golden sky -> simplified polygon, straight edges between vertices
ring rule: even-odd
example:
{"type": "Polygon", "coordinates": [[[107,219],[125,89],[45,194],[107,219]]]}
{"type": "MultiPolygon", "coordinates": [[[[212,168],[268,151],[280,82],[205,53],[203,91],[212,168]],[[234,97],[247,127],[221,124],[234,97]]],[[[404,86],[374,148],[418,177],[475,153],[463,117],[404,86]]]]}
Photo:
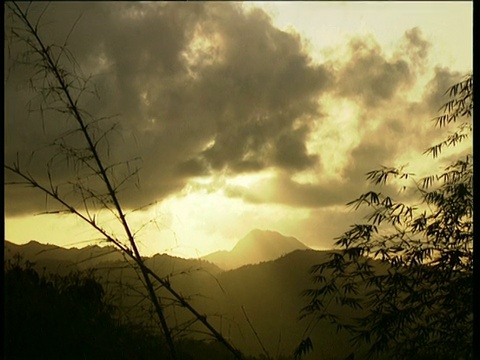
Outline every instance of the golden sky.
{"type": "MultiPolygon", "coordinates": [[[[295,237],[313,248],[326,248],[360,216],[344,205],[367,189],[364,173],[380,166],[406,165],[419,176],[439,169],[422,152],[446,134],[433,128],[431,120],[444,100],[443,91],[472,69],[473,2],[285,2],[216,2],[116,3],[108,2],[52,3],[44,16],[43,36],[50,41],[62,44],[72,23],[82,14],[69,39],[69,46],[84,74],[92,75],[99,97],[84,97],[83,108],[96,116],[118,115],[101,124],[119,123],[118,130],[110,135],[106,161],[111,163],[133,159],[130,165],[139,167],[138,183],[129,182],[120,196],[145,255],[164,252],[185,257],[200,256],[219,249],[231,249],[236,241],[255,228],[273,230],[295,237]]],[[[27,102],[36,103],[27,83],[33,72],[10,66],[20,48],[12,43],[6,55],[8,70],[5,85],[5,163],[12,163],[19,155],[22,165],[40,181],[46,181],[46,165],[54,153],[44,146],[69,129],[69,122],[57,114],[48,114],[43,123],[37,113],[27,113],[27,102]]],[[[29,188],[5,187],[5,239],[20,244],[34,239],[40,242],[79,247],[98,241],[96,234],[72,215],[32,215],[60,208],[29,188]]],[[[61,184],[72,180],[72,169],[55,157],[54,180],[61,184]]],[[[100,211],[97,218],[114,233],[119,230],[108,214],[100,211]]],[[[66,184],[63,188],[69,201],[78,203],[66,184]]],[[[470,149],[468,142],[444,156],[470,149]]],[[[40,14],[44,4],[34,4],[32,15],[40,14]]],[[[118,178],[128,170],[119,167],[118,178]]],[[[6,173],[6,181],[15,180],[6,173]]],[[[74,145],[80,140],[69,138],[74,145]]]]}

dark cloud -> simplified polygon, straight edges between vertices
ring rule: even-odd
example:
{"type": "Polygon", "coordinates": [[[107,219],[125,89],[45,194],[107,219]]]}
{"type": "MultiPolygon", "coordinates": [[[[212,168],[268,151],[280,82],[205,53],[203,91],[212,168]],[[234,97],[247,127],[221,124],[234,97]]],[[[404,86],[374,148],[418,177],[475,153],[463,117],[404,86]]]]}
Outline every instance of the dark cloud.
{"type": "MultiPolygon", "coordinates": [[[[383,165],[394,165],[387,163],[390,161],[391,153],[395,153],[395,150],[391,148],[397,144],[392,143],[390,147],[383,146],[378,139],[371,139],[371,141],[364,141],[352,150],[348,164],[345,168],[343,175],[345,178],[351,181],[357,180],[364,178],[366,173],[383,165]]],[[[374,136],[379,136],[377,132],[374,136]]]]}
{"type": "Polygon", "coordinates": [[[432,114],[432,118],[438,115],[441,108],[446,101],[448,101],[448,97],[447,90],[452,86],[460,81],[465,74],[461,74],[457,72],[453,72],[447,68],[437,66],[434,70],[434,74],[428,84],[427,84],[423,102],[426,107],[426,111],[428,111],[432,114]]]}
{"type": "Polygon", "coordinates": [[[336,86],[339,95],[360,100],[368,107],[373,107],[385,102],[393,99],[398,90],[402,89],[402,86],[409,86],[412,82],[412,75],[408,62],[402,59],[390,59],[385,56],[381,48],[375,40],[367,37],[367,38],[353,38],[348,45],[349,57],[343,60],[341,65],[335,64],[339,69],[337,77],[336,86]]]}
{"type": "MultiPolygon", "coordinates": [[[[414,102],[405,98],[402,91],[411,89],[425,72],[430,46],[417,27],[407,31],[391,56],[371,37],[357,37],[337,51],[347,50],[345,56],[321,65],[313,63],[303,48],[299,35],[285,32],[273,26],[269,17],[260,10],[246,11],[239,3],[195,2],[176,3],[94,2],[52,3],[44,15],[42,32],[49,41],[62,44],[78,16],[82,14],[69,39],[70,48],[85,75],[92,74],[100,97],[84,96],[83,108],[96,118],[117,114],[100,122],[96,137],[100,137],[103,129],[112,129],[107,142],[102,141],[99,148],[109,164],[136,158],[127,166],[117,167],[117,183],[132,169],[140,167],[138,189],[130,181],[120,194],[126,207],[137,207],[163,198],[181,189],[193,177],[219,174],[228,176],[271,169],[278,175],[258,183],[251,189],[234,186],[225,186],[225,195],[254,203],[276,203],[309,208],[343,205],[366,189],[365,173],[382,165],[395,167],[397,158],[408,152],[423,151],[438,134],[433,131],[430,120],[444,101],[443,91],[458,80],[458,75],[440,67],[436,69],[420,100],[414,102]],[[321,127],[325,115],[317,104],[324,94],[346,98],[360,104],[358,145],[347,147],[347,164],[342,170],[342,181],[322,179],[322,169],[329,166],[328,154],[311,153],[307,144],[314,128],[321,127]],[[318,182],[304,183],[293,180],[298,172],[318,170],[318,182]]],[[[38,113],[28,113],[26,103],[38,108],[42,101],[27,87],[35,69],[18,66],[9,72],[5,88],[5,163],[15,161],[18,153],[24,167],[40,181],[47,181],[46,165],[58,149],[44,147],[72,129],[64,115],[48,112],[42,122],[38,113]]],[[[8,187],[5,193],[7,214],[14,214],[45,209],[44,197],[8,187]]],[[[74,180],[70,165],[55,158],[53,174],[56,181],[62,183],[74,180]]],[[[22,48],[8,42],[7,68],[13,65],[12,59],[22,48]]],[[[81,149],[85,144],[77,133],[65,138],[74,148],[81,149]]],[[[33,3],[38,15],[45,4],[33,3]]],[[[78,197],[72,196],[72,201],[78,204],[78,197]]]]}
{"type": "Polygon", "coordinates": [[[403,57],[407,56],[410,60],[410,62],[414,64],[423,68],[426,64],[426,60],[428,59],[429,51],[431,48],[431,43],[426,40],[423,36],[421,29],[417,27],[411,29],[406,31],[400,47],[398,56],[403,57]]]}
{"type": "MultiPolygon", "coordinates": [[[[109,163],[140,157],[140,191],[123,193],[127,206],[138,206],[181,189],[190,177],[217,171],[236,173],[271,168],[295,170],[305,169],[315,163],[315,156],[308,153],[305,143],[309,136],[308,123],[317,113],[316,101],[319,94],[327,89],[330,81],[330,74],[323,66],[313,64],[303,50],[299,36],[276,29],[261,10],[246,12],[239,3],[128,3],[83,2],[79,3],[53,3],[41,18],[47,25],[40,30],[48,42],[63,43],[77,17],[81,16],[68,41],[71,50],[85,75],[93,74],[100,98],[85,97],[84,109],[97,117],[115,114],[120,116],[101,122],[103,128],[110,128],[117,122],[118,126],[102,147],[109,163]]],[[[27,67],[13,70],[6,85],[6,163],[14,161],[17,151],[22,156],[47,144],[72,128],[62,114],[47,113],[43,124],[37,114],[26,115],[25,104],[34,94],[27,91],[26,85],[33,74],[27,67]]],[[[37,175],[39,181],[46,180],[45,163],[52,157],[52,151],[37,152],[28,170],[37,175]]],[[[13,192],[6,190],[7,212],[29,211],[44,206],[32,203],[26,209],[14,206],[13,192]]],[[[65,165],[56,163],[55,179],[60,182],[72,180],[65,165]]],[[[69,144],[79,148],[84,146],[81,138],[68,138],[69,144]]],[[[45,4],[33,4],[32,14],[39,14],[45,4]]],[[[10,61],[20,49],[12,43],[10,61]]]]}
{"type": "Polygon", "coordinates": [[[283,168],[295,170],[301,170],[309,168],[318,161],[318,157],[315,155],[309,155],[307,152],[304,140],[309,131],[310,130],[306,127],[286,132],[279,137],[275,149],[274,159],[276,164],[280,167],[283,168]]]}

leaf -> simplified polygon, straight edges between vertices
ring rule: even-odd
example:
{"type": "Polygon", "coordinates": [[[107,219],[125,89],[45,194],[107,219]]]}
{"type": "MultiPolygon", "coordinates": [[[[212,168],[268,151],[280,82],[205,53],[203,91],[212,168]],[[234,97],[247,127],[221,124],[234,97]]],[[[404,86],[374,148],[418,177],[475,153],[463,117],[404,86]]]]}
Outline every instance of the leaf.
{"type": "Polygon", "coordinates": [[[294,352],[294,358],[297,360],[297,359],[301,359],[302,356],[312,351],[313,349],[313,344],[309,336],[306,339],[302,340],[300,344],[297,347],[294,352]]]}

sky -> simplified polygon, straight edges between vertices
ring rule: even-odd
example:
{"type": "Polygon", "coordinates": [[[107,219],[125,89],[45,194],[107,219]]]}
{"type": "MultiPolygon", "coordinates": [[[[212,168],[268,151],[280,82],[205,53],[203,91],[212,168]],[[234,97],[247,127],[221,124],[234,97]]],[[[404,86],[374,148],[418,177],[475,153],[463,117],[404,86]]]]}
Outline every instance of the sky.
{"type": "MultiPolygon", "coordinates": [[[[28,12],[34,21],[42,14],[40,33],[47,43],[60,45],[67,43],[77,74],[89,79],[94,93],[84,92],[79,104],[98,139],[105,130],[109,133],[99,141],[99,150],[106,164],[118,164],[111,178],[118,184],[133,171],[139,170],[120,187],[119,197],[143,254],[167,253],[183,257],[202,256],[217,250],[229,250],[252,229],[273,230],[296,238],[314,249],[331,249],[335,239],[364,216],[345,205],[370,188],[364,174],[381,166],[404,166],[419,177],[439,171],[455,154],[471,150],[469,142],[448,151],[436,162],[422,152],[443,138],[448,130],[435,129],[431,120],[446,99],[443,92],[472,70],[473,38],[473,2],[282,2],[54,2],[44,11],[46,3],[34,3],[28,12]]],[[[7,10],[5,65],[5,164],[19,160],[22,168],[42,184],[53,183],[70,203],[82,209],[81,197],[70,185],[85,174],[63,159],[58,149],[62,139],[78,150],[84,145],[63,113],[37,110],[47,104],[29,86],[32,80],[39,87],[43,80],[32,66],[19,64],[24,45],[10,40],[12,23],[7,10]]],[[[89,226],[71,214],[45,214],[62,208],[39,191],[20,185],[5,185],[5,240],[20,244],[34,240],[66,247],[81,247],[95,243],[105,244],[89,226]]],[[[116,221],[102,208],[90,208],[96,215],[97,222],[123,239],[116,221]]],[[[82,178],[82,184],[95,187],[94,179],[82,178]]],[[[6,183],[19,180],[5,170],[6,183]]]]}

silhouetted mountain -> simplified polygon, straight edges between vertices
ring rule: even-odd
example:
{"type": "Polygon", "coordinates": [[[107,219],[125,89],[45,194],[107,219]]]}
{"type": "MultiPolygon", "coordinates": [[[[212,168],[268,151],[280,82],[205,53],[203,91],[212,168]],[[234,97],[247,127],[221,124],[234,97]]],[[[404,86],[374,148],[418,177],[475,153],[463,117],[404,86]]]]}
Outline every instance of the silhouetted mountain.
{"type": "MultiPolygon", "coordinates": [[[[293,238],[287,238],[277,233],[254,231],[241,240],[232,251],[249,255],[255,250],[264,249],[264,253],[274,256],[282,250],[289,253],[271,261],[265,261],[259,264],[252,264],[228,271],[223,271],[213,264],[201,259],[186,259],[158,254],[146,260],[146,264],[160,276],[168,280],[174,289],[185,298],[238,348],[248,355],[258,355],[263,352],[255,333],[260,337],[263,345],[274,359],[278,355],[290,355],[302,339],[306,326],[311,319],[299,320],[299,312],[307,300],[301,296],[301,292],[312,285],[308,270],[314,265],[325,260],[326,253],[309,249],[289,252],[292,247],[304,245],[293,238]],[[280,243],[280,249],[275,253],[271,248],[280,243]]],[[[123,310],[122,314],[127,320],[153,326],[155,319],[151,314],[144,288],[133,266],[118,253],[111,261],[103,261],[102,256],[92,257],[89,263],[97,269],[95,273],[99,276],[106,290],[123,310]]],[[[317,327],[310,335],[315,347],[315,352],[305,355],[304,360],[323,359],[345,359],[352,351],[348,341],[348,334],[336,331],[334,326],[326,322],[321,326],[317,327]]],[[[65,249],[33,242],[20,246],[5,241],[5,258],[11,258],[16,250],[21,250],[26,260],[37,261],[48,254],[50,264],[56,264],[67,259],[72,266],[80,253],[79,249],[65,249]]],[[[185,308],[178,306],[166,289],[159,288],[158,293],[166,307],[165,314],[170,326],[190,323],[187,334],[202,339],[205,329],[200,323],[192,321],[192,316],[185,308]]],[[[106,248],[92,248],[93,256],[113,250],[106,248]]]]}
{"type": "Polygon", "coordinates": [[[67,273],[73,270],[83,270],[91,267],[95,267],[104,262],[120,261],[124,260],[123,254],[115,248],[111,246],[102,247],[95,245],[82,248],[73,248],[67,249],[54,245],[46,244],[45,245],[33,240],[28,243],[20,245],[5,241],[4,244],[4,259],[7,260],[11,258],[15,255],[19,255],[25,260],[35,261],[34,268],[41,270],[45,268],[51,271],[61,273],[67,273]]]}
{"type": "Polygon", "coordinates": [[[213,263],[225,270],[234,269],[249,264],[254,264],[266,261],[274,260],[284,255],[296,250],[305,250],[309,248],[294,237],[287,237],[275,231],[268,231],[255,229],[250,232],[238,242],[231,251],[218,251],[205,256],[202,258],[213,263]]]}
{"type": "MultiPolygon", "coordinates": [[[[55,245],[43,244],[33,240],[26,244],[18,245],[5,240],[4,243],[4,260],[9,260],[18,254],[23,259],[34,263],[33,267],[38,270],[46,270],[57,273],[67,273],[72,271],[89,269],[93,268],[105,271],[117,270],[129,268],[133,271],[132,264],[133,260],[123,254],[113,246],[106,246],[102,247],[95,245],[82,248],[63,248],[55,245]]],[[[146,264],[163,276],[173,276],[187,273],[201,269],[215,275],[222,271],[219,267],[205,260],[197,259],[187,259],[161,254],[157,254],[153,256],[145,258],[146,264]]]]}

